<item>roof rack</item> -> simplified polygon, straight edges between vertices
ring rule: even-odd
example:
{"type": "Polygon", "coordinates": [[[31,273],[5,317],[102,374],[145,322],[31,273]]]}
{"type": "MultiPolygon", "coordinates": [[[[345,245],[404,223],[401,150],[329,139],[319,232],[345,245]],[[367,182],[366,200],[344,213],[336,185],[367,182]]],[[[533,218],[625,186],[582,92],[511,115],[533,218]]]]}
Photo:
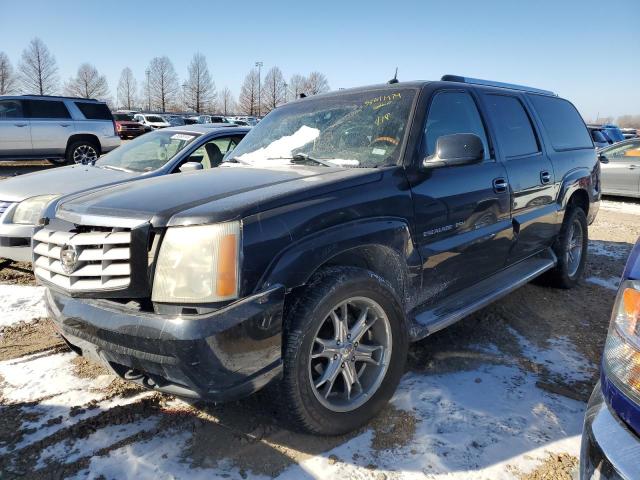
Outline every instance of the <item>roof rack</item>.
{"type": "Polygon", "coordinates": [[[42,97],[60,99],[78,100],[91,101],[98,102],[99,100],[92,98],[81,97],[67,96],[45,95],[31,94],[25,94],[20,96],[25,97],[42,97]]]}
{"type": "Polygon", "coordinates": [[[521,85],[485,80],[448,74],[442,76],[441,80],[446,81],[480,85],[496,87],[509,89],[554,96],[558,95],[551,91],[530,87],[521,85]]]}

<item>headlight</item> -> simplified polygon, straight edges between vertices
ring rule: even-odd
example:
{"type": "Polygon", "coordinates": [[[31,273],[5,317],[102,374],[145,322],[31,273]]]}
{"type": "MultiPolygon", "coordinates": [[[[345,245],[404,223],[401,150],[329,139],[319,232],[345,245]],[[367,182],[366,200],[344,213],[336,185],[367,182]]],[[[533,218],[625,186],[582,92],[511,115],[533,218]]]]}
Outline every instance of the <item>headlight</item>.
{"type": "Polygon", "coordinates": [[[620,391],[633,401],[640,404],[640,281],[624,281],[621,286],[615,303],[610,327],[605,346],[603,365],[604,371],[606,375],[620,391]]]}
{"type": "Polygon", "coordinates": [[[40,218],[46,205],[60,195],[43,195],[41,196],[31,197],[19,203],[14,212],[12,221],[16,224],[22,224],[35,225],[40,218]]]}
{"type": "Polygon", "coordinates": [[[217,302],[237,298],[238,292],[238,280],[240,237],[240,222],[230,222],[221,224],[199,226],[173,227],[168,228],[161,245],[155,272],[152,300],[156,302],[181,303],[204,303],[217,302]]]}

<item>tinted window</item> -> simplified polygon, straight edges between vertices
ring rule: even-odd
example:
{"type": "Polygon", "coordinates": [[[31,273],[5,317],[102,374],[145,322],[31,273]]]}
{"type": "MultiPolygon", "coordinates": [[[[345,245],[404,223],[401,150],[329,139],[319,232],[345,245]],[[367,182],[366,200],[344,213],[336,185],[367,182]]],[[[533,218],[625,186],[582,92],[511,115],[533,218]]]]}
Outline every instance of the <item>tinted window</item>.
{"type": "Polygon", "coordinates": [[[592,144],[589,138],[588,132],[581,117],[574,106],[567,101],[559,98],[536,95],[530,95],[530,98],[541,120],[545,130],[550,139],[552,145],[555,150],[560,150],[586,148],[592,148],[592,144]]]}
{"type": "Polygon", "coordinates": [[[23,116],[22,107],[20,101],[14,100],[0,100],[0,119],[17,118],[22,118],[23,116]]]}
{"type": "Polygon", "coordinates": [[[519,99],[514,97],[499,95],[486,95],[487,103],[489,112],[493,119],[496,127],[496,134],[502,150],[505,156],[509,157],[533,154],[539,151],[538,145],[531,124],[530,120],[519,99]]]}
{"type": "Polygon", "coordinates": [[[594,130],[591,132],[594,142],[603,143],[608,143],[608,141],[605,137],[601,132],[597,130],[594,130]]]}
{"type": "Polygon", "coordinates": [[[133,117],[131,115],[122,113],[115,113],[114,115],[113,113],[113,118],[118,121],[133,121],[133,117]]]}
{"type": "Polygon", "coordinates": [[[424,132],[423,147],[425,156],[430,156],[435,152],[437,139],[442,136],[459,133],[471,133],[479,136],[484,145],[485,159],[489,157],[489,150],[485,130],[479,113],[473,98],[466,92],[440,92],[435,95],[430,106],[424,132]]]}
{"type": "Polygon", "coordinates": [[[26,110],[31,118],[71,118],[71,117],[65,105],[62,101],[40,100],[25,100],[24,103],[26,110]]]}
{"type": "Polygon", "coordinates": [[[112,120],[112,116],[110,111],[106,104],[95,103],[81,102],[75,102],[75,104],[80,110],[86,119],[95,120],[112,120]]]}

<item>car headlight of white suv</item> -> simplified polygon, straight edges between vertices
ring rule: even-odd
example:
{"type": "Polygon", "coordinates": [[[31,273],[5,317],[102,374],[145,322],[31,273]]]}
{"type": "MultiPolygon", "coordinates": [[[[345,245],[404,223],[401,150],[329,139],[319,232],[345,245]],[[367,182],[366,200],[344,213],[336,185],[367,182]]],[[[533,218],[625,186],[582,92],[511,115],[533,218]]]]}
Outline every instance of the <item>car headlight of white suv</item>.
{"type": "Polygon", "coordinates": [[[51,194],[47,195],[43,195],[31,197],[20,202],[13,213],[12,222],[16,224],[35,225],[40,218],[47,204],[58,197],[58,194],[51,194]]]}
{"type": "Polygon", "coordinates": [[[220,224],[176,227],[169,227],[166,232],[162,241],[155,271],[152,295],[152,301],[166,303],[213,303],[237,298],[239,280],[238,276],[240,256],[240,222],[229,222],[220,224]]]}

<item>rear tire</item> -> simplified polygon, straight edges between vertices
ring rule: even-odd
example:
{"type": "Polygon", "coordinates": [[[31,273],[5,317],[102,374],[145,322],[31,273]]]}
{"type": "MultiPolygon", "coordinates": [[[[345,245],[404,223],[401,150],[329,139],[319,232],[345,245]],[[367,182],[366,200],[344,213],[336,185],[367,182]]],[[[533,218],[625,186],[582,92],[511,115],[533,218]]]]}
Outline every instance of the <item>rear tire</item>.
{"type": "Polygon", "coordinates": [[[288,310],[285,319],[283,347],[283,376],[280,399],[283,414],[299,428],[308,432],[323,435],[339,435],[353,430],[365,424],[383,408],[395,391],[404,370],[408,340],[402,309],[390,284],[373,272],[353,267],[332,267],[315,274],[302,294],[296,299],[288,310]]]}
{"type": "Polygon", "coordinates": [[[66,156],[66,163],[71,164],[90,164],[96,161],[100,157],[99,148],[94,141],[86,140],[81,140],[71,143],[67,149],[66,156]]]}
{"type": "Polygon", "coordinates": [[[583,273],[586,264],[588,244],[588,226],[585,212],[579,206],[571,206],[567,209],[559,235],[554,244],[553,248],[558,260],[557,266],[541,277],[541,283],[559,288],[568,289],[576,286],[583,273]]]}

